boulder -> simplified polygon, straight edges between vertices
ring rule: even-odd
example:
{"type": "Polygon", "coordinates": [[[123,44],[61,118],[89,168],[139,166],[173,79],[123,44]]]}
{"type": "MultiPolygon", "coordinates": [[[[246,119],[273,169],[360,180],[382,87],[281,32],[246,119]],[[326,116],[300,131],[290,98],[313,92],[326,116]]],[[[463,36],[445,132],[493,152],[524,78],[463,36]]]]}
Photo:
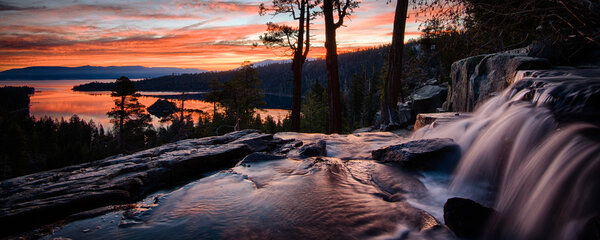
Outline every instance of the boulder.
{"type": "Polygon", "coordinates": [[[322,156],[326,156],[326,141],[322,140],[320,140],[316,143],[312,143],[305,145],[300,148],[299,153],[301,157],[309,157],[322,156]]]}
{"type": "Polygon", "coordinates": [[[460,158],[461,154],[461,149],[452,139],[446,138],[436,138],[434,139],[424,139],[407,142],[399,145],[390,146],[379,149],[372,152],[373,159],[382,162],[391,162],[396,163],[403,167],[410,169],[431,170],[447,172],[452,171],[460,158]]]}
{"type": "Polygon", "coordinates": [[[435,122],[435,125],[442,124],[442,125],[459,119],[470,117],[471,115],[470,113],[448,112],[443,113],[422,113],[417,115],[416,120],[414,126],[415,131],[420,128],[431,124],[435,122]]]}
{"type": "Polygon", "coordinates": [[[591,218],[586,222],[580,235],[578,239],[583,240],[600,240],[600,216],[596,216],[596,217],[591,218]]]}
{"type": "Polygon", "coordinates": [[[448,92],[448,88],[440,86],[434,85],[426,85],[416,90],[413,94],[413,102],[412,109],[415,115],[422,113],[433,113],[437,112],[437,108],[440,108],[446,99],[448,92]]]}
{"type": "Polygon", "coordinates": [[[448,93],[445,111],[472,112],[479,102],[480,103],[493,96],[493,94],[506,88],[513,82],[516,74],[518,70],[543,69],[549,68],[550,62],[545,58],[541,58],[528,56],[526,51],[513,51],[509,52],[475,56],[454,62],[451,67],[451,88],[448,93]]]}
{"type": "Polygon", "coordinates": [[[28,175],[2,181],[0,187],[0,236],[5,236],[12,233],[29,229],[57,220],[62,219],[72,214],[110,205],[128,203],[139,200],[148,194],[162,188],[172,186],[181,182],[195,178],[206,172],[233,166],[242,158],[260,148],[258,143],[269,146],[286,142],[267,134],[261,134],[254,130],[244,130],[219,136],[184,140],[128,155],[120,155],[93,162],[28,175]]]}
{"type": "Polygon", "coordinates": [[[465,238],[476,238],[482,235],[488,222],[495,213],[495,210],[489,208],[469,199],[459,198],[449,198],[444,205],[444,219],[445,223],[458,237],[465,238]]]}

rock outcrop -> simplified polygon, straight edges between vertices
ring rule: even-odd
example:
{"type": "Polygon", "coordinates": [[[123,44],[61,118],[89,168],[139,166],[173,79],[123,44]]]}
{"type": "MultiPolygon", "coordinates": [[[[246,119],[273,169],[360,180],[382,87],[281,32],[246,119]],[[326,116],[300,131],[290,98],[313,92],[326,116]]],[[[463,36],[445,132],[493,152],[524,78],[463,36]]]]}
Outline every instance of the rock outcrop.
{"type": "Polygon", "coordinates": [[[459,198],[449,198],[444,205],[444,219],[445,223],[458,237],[465,238],[476,238],[481,236],[485,229],[486,225],[495,213],[493,209],[483,206],[480,204],[469,199],[459,198]]]}
{"type": "Polygon", "coordinates": [[[437,108],[441,108],[443,103],[445,102],[448,94],[448,88],[443,86],[431,85],[426,85],[414,91],[413,97],[413,103],[412,108],[415,115],[422,113],[433,113],[437,112],[437,108]]]}
{"type": "Polygon", "coordinates": [[[472,112],[478,104],[491,97],[496,93],[508,87],[513,81],[518,70],[543,69],[548,68],[550,64],[547,59],[535,57],[535,53],[525,50],[521,51],[515,51],[485,55],[474,56],[454,62],[451,67],[451,76],[452,80],[447,99],[447,103],[444,107],[445,111],[472,112]]]}
{"type": "Polygon", "coordinates": [[[405,168],[411,169],[432,170],[448,172],[453,170],[461,155],[461,149],[452,139],[444,138],[437,138],[435,139],[424,139],[412,141],[398,145],[390,146],[373,151],[372,154],[373,159],[382,162],[394,162],[405,168]]]}
{"type": "Polygon", "coordinates": [[[234,166],[239,160],[252,152],[270,150],[287,142],[268,134],[262,134],[252,130],[244,130],[221,136],[184,140],[124,156],[120,155],[102,160],[24,176],[6,180],[1,183],[0,196],[0,236],[21,231],[64,218],[72,214],[109,205],[133,202],[156,190],[177,184],[183,181],[195,178],[208,171],[234,166]]]}

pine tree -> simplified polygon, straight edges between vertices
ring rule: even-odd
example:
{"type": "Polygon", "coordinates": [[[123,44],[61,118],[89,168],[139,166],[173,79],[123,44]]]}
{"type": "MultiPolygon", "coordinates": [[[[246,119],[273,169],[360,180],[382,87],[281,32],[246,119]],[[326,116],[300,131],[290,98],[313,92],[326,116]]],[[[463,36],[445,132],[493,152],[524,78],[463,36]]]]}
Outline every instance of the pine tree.
{"type": "Polygon", "coordinates": [[[144,136],[145,132],[150,126],[151,118],[149,114],[145,113],[145,106],[139,103],[138,98],[140,95],[136,90],[132,81],[126,77],[123,76],[116,80],[111,96],[117,98],[114,100],[115,106],[106,114],[111,118],[111,122],[115,125],[115,129],[117,132],[119,149],[122,150],[136,148],[144,145],[144,136]]]}

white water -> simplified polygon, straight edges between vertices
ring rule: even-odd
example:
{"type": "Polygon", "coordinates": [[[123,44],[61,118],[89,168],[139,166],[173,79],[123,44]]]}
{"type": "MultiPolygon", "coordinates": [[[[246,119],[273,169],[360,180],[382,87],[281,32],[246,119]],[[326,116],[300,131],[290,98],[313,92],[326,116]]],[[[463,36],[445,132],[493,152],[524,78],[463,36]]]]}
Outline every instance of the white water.
{"type": "Polygon", "coordinates": [[[491,99],[476,110],[472,117],[437,128],[427,127],[414,133],[413,138],[451,137],[460,145],[464,154],[453,175],[449,194],[469,197],[494,208],[501,213],[493,219],[487,231],[486,239],[573,239],[577,237],[587,220],[599,214],[600,176],[600,129],[593,124],[558,121],[557,117],[569,120],[569,116],[585,113],[595,106],[600,90],[600,79],[592,76],[599,76],[600,71],[585,71],[586,79],[577,72],[546,71],[542,72],[520,72],[513,85],[498,96],[491,99]]]}

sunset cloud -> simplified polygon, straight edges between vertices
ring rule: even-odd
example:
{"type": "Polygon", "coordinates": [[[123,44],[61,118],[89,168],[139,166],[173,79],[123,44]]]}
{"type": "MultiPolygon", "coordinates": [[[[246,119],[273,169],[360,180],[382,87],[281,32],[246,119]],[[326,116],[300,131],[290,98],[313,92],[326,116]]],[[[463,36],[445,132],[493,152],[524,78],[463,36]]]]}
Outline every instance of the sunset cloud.
{"type": "MultiPolygon", "coordinates": [[[[287,58],[285,49],[268,49],[263,46],[252,46],[266,29],[265,22],[291,22],[289,16],[258,16],[259,1],[210,1],[206,0],[140,1],[129,0],[98,4],[66,1],[51,1],[41,4],[37,1],[0,1],[0,51],[0,55],[4,61],[0,62],[0,70],[31,66],[79,66],[86,65],[109,66],[141,65],[152,67],[175,67],[198,68],[210,70],[224,70],[238,67],[244,61],[261,61],[265,59],[282,59],[287,58]]],[[[360,6],[338,31],[338,37],[340,52],[390,43],[395,3],[389,5],[384,1],[363,1],[360,6]]],[[[311,57],[324,57],[323,20],[317,19],[313,21],[311,57]]],[[[407,38],[420,36],[416,23],[408,23],[407,28],[407,38]]]]}

